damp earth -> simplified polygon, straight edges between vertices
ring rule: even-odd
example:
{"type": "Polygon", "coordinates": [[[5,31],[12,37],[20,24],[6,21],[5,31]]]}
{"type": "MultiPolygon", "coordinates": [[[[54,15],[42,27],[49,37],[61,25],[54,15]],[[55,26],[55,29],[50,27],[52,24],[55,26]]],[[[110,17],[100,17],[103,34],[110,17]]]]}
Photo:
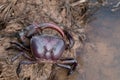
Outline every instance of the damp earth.
{"type": "MultiPolygon", "coordinates": [[[[120,47],[120,24],[119,26],[120,20],[120,1],[118,0],[33,0],[10,0],[0,0],[0,80],[119,80],[120,78],[120,47]],[[12,57],[19,53],[19,51],[12,49],[8,51],[8,50],[5,49],[10,46],[9,42],[12,41],[17,41],[16,37],[15,36],[18,31],[31,24],[36,23],[42,23],[44,22],[48,22],[56,24],[60,26],[60,27],[70,31],[75,39],[75,43],[74,47],[70,51],[66,51],[63,56],[64,57],[73,57],[77,59],[78,60],[78,64],[77,68],[74,73],[69,76],[67,74],[67,70],[65,69],[59,68],[51,64],[42,64],[24,65],[22,66],[23,68],[19,78],[17,77],[16,73],[16,69],[20,61],[26,59],[22,56],[14,62],[10,61],[12,57]]],[[[48,30],[44,32],[53,33],[55,32],[48,30]]]]}

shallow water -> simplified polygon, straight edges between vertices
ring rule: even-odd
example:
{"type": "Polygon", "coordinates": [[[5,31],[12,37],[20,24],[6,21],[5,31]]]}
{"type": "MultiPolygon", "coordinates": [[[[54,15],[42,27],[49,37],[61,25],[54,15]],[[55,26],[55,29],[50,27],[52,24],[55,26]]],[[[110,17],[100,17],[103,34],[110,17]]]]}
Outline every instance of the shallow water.
{"type": "MultiPolygon", "coordinates": [[[[92,21],[88,26],[89,28],[88,33],[87,35],[89,40],[88,41],[85,45],[84,55],[83,58],[84,62],[83,73],[83,78],[81,79],[79,78],[78,80],[120,80],[120,10],[118,10],[114,12],[111,11],[112,7],[118,0],[116,0],[114,3],[110,4],[105,7],[102,8],[96,13],[95,18],[96,16],[96,20],[92,21]]],[[[112,1],[114,0],[110,0],[112,1]]]]}

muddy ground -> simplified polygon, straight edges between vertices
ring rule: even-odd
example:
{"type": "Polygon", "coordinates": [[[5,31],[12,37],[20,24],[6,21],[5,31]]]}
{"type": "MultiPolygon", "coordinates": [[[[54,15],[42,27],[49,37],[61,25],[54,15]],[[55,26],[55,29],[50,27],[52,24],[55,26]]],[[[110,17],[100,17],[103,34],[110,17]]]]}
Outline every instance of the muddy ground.
{"type": "Polygon", "coordinates": [[[81,56],[85,54],[82,54],[82,50],[85,43],[86,40],[87,42],[86,31],[86,23],[87,25],[90,21],[94,20],[93,14],[97,11],[98,8],[105,5],[105,0],[91,0],[93,1],[87,0],[0,0],[0,80],[83,80],[82,77],[80,77],[83,73],[83,61],[81,56]],[[23,68],[19,78],[17,77],[16,73],[16,69],[18,65],[18,64],[21,60],[25,60],[25,58],[23,57],[21,57],[14,62],[11,62],[11,58],[20,52],[18,51],[13,49],[9,50],[6,50],[7,47],[12,46],[8,43],[11,41],[17,41],[16,37],[15,36],[18,31],[31,24],[36,23],[45,23],[43,22],[48,22],[53,23],[58,25],[62,28],[68,30],[73,36],[75,40],[75,44],[73,48],[69,51],[65,51],[65,55],[62,56],[65,57],[72,57],[77,59],[78,60],[78,64],[77,68],[74,73],[69,76],[67,76],[67,70],[60,68],[57,67],[51,64],[40,64],[26,65],[22,66],[23,68]]]}

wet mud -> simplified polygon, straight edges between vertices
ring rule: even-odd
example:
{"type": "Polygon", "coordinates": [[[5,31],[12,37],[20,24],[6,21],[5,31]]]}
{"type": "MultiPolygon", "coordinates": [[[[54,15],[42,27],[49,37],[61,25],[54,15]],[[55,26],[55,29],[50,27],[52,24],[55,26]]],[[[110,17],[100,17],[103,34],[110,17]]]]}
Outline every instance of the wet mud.
{"type": "Polygon", "coordinates": [[[85,76],[83,80],[119,80],[120,78],[120,70],[119,72],[120,66],[120,33],[120,10],[114,11],[116,12],[111,11],[111,7],[109,4],[108,6],[100,9],[96,14],[96,20],[92,22],[87,26],[89,26],[88,35],[89,41],[85,44],[84,64],[84,68],[85,72],[84,76],[85,76]]]}

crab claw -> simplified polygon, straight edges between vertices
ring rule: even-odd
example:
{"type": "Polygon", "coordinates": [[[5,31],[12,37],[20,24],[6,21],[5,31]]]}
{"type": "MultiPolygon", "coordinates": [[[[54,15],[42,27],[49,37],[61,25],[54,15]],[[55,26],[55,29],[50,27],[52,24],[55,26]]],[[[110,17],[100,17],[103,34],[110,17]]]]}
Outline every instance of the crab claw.
{"type": "Polygon", "coordinates": [[[42,30],[47,28],[51,28],[59,32],[64,39],[65,35],[69,41],[68,47],[71,48],[72,48],[75,42],[72,36],[68,31],[64,30],[63,30],[58,26],[54,24],[48,23],[44,23],[37,25],[39,27],[36,27],[42,29],[42,30]]]}
{"type": "Polygon", "coordinates": [[[61,35],[63,38],[65,36],[63,30],[58,26],[54,24],[50,23],[42,23],[41,25],[40,23],[38,29],[40,27],[42,30],[48,28],[54,29],[54,30],[58,31],[61,35]]]}
{"type": "Polygon", "coordinates": [[[60,34],[63,38],[65,36],[63,30],[58,26],[54,24],[50,23],[44,23],[38,24],[34,23],[32,26],[31,30],[28,31],[27,36],[28,37],[32,35],[37,32],[38,29],[41,31],[47,28],[50,28],[55,30],[60,33],[60,34]]]}
{"type": "Polygon", "coordinates": [[[75,41],[74,40],[71,34],[67,31],[62,29],[58,26],[54,24],[50,23],[43,23],[39,24],[35,23],[34,24],[29,26],[27,30],[29,32],[26,33],[26,37],[30,37],[36,33],[38,33],[38,31],[41,31],[47,28],[53,29],[60,33],[60,34],[64,39],[65,37],[66,35],[66,37],[69,41],[68,47],[66,48],[70,48],[69,49],[73,47],[75,41]]]}

